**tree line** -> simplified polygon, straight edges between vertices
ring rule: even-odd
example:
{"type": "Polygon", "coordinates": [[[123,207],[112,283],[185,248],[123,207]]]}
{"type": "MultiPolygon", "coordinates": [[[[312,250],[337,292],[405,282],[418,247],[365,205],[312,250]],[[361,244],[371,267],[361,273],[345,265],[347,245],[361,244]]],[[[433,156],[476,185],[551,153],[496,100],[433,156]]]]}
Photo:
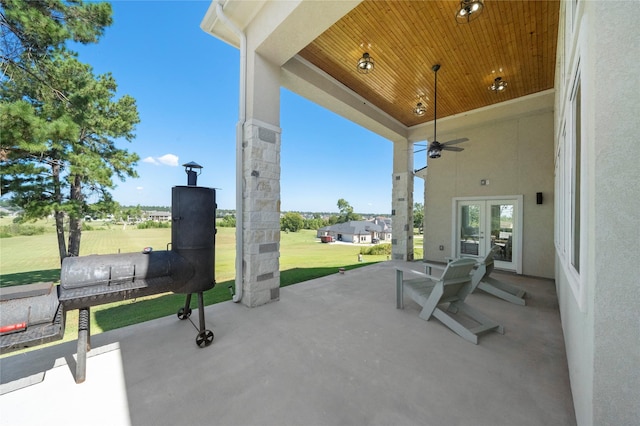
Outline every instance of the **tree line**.
{"type": "MultiPolygon", "coordinates": [[[[332,214],[328,217],[324,217],[319,213],[313,213],[311,217],[306,217],[298,212],[287,212],[280,218],[280,226],[282,231],[289,232],[296,232],[302,229],[316,230],[323,227],[351,221],[357,221],[363,219],[362,215],[353,212],[353,208],[347,201],[341,198],[337,203],[339,214],[332,214]]],[[[217,222],[218,226],[225,227],[236,227],[236,221],[235,212],[231,211],[227,211],[227,213],[223,215],[221,220],[217,222]]]]}
{"type": "Polygon", "coordinates": [[[345,199],[341,198],[336,202],[340,213],[331,215],[327,218],[322,218],[320,214],[315,213],[312,218],[306,218],[297,212],[286,212],[281,218],[280,222],[281,230],[287,232],[296,232],[302,229],[308,229],[315,230],[327,226],[354,221],[362,220],[362,215],[354,213],[353,208],[345,199]]]}
{"type": "MultiPolygon", "coordinates": [[[[354,213],[353,209],[347,201],[343,199],[339,199],[337,204],[340,212],[339,214],[333,214],[328,217],[324,217],[319,213],[313,213],[311,218],[306,217],[298,212],[287,212],[280,218],[280,226],[282,231],[289,232],[296,232],[302,229],[316,230],[323,227],[351,221],[363,220],[362,215],[354,213]]],[[[418,229],[420,233],[422,232],[424,216],[424,207],[422,203],[415,203],[413,209],[414,228],[418,229]]],[[[234,211],[226,211],[225,215],[219,215],[222,219],[217,222],[218,226],[225,227],[236,227],[236,219],[234,211]]]]}

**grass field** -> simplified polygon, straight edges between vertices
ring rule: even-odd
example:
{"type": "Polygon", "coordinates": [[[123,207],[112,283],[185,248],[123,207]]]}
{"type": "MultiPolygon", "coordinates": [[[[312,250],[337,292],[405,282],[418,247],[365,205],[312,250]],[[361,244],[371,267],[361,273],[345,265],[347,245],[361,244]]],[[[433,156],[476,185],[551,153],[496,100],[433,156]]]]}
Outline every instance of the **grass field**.
{"type": "MultiPolygon", "coordinates": [[[[374,256],[364,256],[363,262],[358,262],[358,255],[362,246],[346,244],[322,244],[315,238],[316,232],[308,229],[293,233],[281,233],[280,258],[281,287],[337,272],[340,267],[350,269],[388,259],[386,255],[374,256]]],[[[0,238],[0,287],[46,281],[59,282],[60,264],[53,221],[42,221],[37,224],[46,227],[47,232],[41,235],[0,238]]],[[[174,314],[184,303],[184,296],[169,293],[91,307],[91,333],[94,334],[141,322],[174,314]]],[[[158,250],[166,250],[171,238],[171,229],[140,229],[111,225],[93,224],[95,230],[82,232],[81,255],[137,252],[148,246],[158,250]]],[[[216,237],[215,262],[216,287],[205,293],[205,305],[232,299],[229,287],[233,286],[235,271],[235,228],[218,228],[216,237]]],[[[66,329],[64,341],[77,339],[77,310],[67,313],[66,329]]],[[[0,225],[6,224],[7,218],[3,218],[0,225]]]]}

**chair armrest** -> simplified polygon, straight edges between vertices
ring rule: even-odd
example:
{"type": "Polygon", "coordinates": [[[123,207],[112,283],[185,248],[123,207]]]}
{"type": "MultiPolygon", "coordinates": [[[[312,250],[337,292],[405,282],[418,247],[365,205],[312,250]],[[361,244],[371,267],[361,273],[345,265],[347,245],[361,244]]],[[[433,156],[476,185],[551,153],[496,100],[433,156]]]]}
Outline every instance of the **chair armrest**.
{"type": "Polygon", "coordinates": [[[409,273],[416,274],[423,277],[429,276],[426,273],[409,269],[404,269],[396,268],[397,273],[398,272],[405,273],[409,273]]]}
{"type": "Polygon", "coordinates": [[[440,279],[440,277],[434,277],[432,274],[432,269],[437,269],[441,271],[440,274],[442,274],[447,267],[447,265],[435,264],[429,263],[425,263],[425,269],[426,275],[432,276],[431,277],[431,279],[435,279],[436,281],[440,279]]]}
{"type": "MultiPolygon", "coordinates": [[[[449,263],[459,259],[465,258],[478,259],[474,256],[466,255],[462,255],[459,257],[444,257],[448,264],[449,263]]],[[[476,264],[478,264],[482,263],[482,261],[477,259],[476,264]]]]}
{"type": "Polygon", "coordinates": [[[404,306],[403,301],[404,286],[417,281],[421,282],[435,280],[431,276],[421,272],[409,269],[407,270],[396,268],[396,291],[397,303],[396,307],[399,309],[403,309],[404,306]],[[419,276],[420,278],[405,279],[404,274],[405,272],[414,274],[419,276]]]}
{"type": "MultiPolygon", "coordinates": [[[[409,269],[410,270],[399,269],[401,268],[396,268],[397,275],[399,272],[399,275],[404,282],[405,279],[403,274],[406,273],[411,273],[417,275],[422,278],[424,278],[435,281],[439,281],[441,277],[422,272],[409,269]]],[[[433,266],[437,266],[439,265],[435,265],[433,266]]]]}
{"type": "Polygon", "coordinates": [[[429,274],[424,274],[424,277],[431,280],[436,282],[441,280],[441,276],[437,276],[429,274]]]}
{"type": "Polygon", "coordinates": [[[443,270],[446,269],[447,265],[439,264],[428,263],[424,263],[425,266],[428,267],[435,268],[443,270]]]}

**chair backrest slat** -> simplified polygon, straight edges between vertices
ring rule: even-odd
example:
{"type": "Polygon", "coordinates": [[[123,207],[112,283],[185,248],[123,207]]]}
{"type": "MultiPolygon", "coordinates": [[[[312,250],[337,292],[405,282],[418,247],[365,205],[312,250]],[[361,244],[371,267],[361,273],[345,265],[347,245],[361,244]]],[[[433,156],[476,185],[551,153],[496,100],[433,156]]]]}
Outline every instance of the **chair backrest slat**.
{"type": "Polygon", "coordinates": [[[471,271],[476,263],[474,259],[463,258],[454,261],[448,264],[440,280],[443,282],[444,290],[442,298],[449,298],[459,293],[462,288],[466,285],[470,285],[471,279],[471,271]]]}
{"type": "Polygon", "coordinates": [[[496,253],[501,249],[500,246],[495,245],[497,246],[493,246],[483,261],[486,269],[485,268],[485,273],[483,277],[483,279],[489,276],[493,270],[494,268],[494,258],[496,253]]]}

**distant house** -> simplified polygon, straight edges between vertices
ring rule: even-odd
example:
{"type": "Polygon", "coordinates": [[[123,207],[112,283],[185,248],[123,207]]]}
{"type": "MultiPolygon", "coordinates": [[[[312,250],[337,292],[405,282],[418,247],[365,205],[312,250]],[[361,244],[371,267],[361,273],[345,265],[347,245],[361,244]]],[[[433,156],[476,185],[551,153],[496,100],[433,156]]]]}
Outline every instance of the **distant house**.
{"type": "Polygon", "coordinates": [[[170,221],[171,219],[171,213],[168,211],[148,211],[150,212],[146,212],[147,218],[147,219],[151,221],[162,222],[170,221]]]}
{"type": "Polygon", "coordinates": [[[0,215],[12,216],[16,216],[19,212],[22,212],[19,210],[14,210],[8,209],[4,207],[0,207],[0,215]]]}
{"type": "MultiPolygon", "coordinates": [[[[377,216],[379,217],[376,217],[371,220],[375,223],[383,226],[383,232],[389,234],[387,238],[384,238],[384,240],[391,240],[392,219],[387,217],[377,216]]],[[[383,240],[383,237],[379,239],[383,240]]]]}
{"type": "Polygon", "coordinates": [[[368,244],[386,241],[390,241],[392,233],[390,219],[378,218],[369,221],[352,221],[324,227],[317,230],[317,237],[320,238],[328,236],[332,237],[334,241],[339,241],[353,243],[368,244]]]}

